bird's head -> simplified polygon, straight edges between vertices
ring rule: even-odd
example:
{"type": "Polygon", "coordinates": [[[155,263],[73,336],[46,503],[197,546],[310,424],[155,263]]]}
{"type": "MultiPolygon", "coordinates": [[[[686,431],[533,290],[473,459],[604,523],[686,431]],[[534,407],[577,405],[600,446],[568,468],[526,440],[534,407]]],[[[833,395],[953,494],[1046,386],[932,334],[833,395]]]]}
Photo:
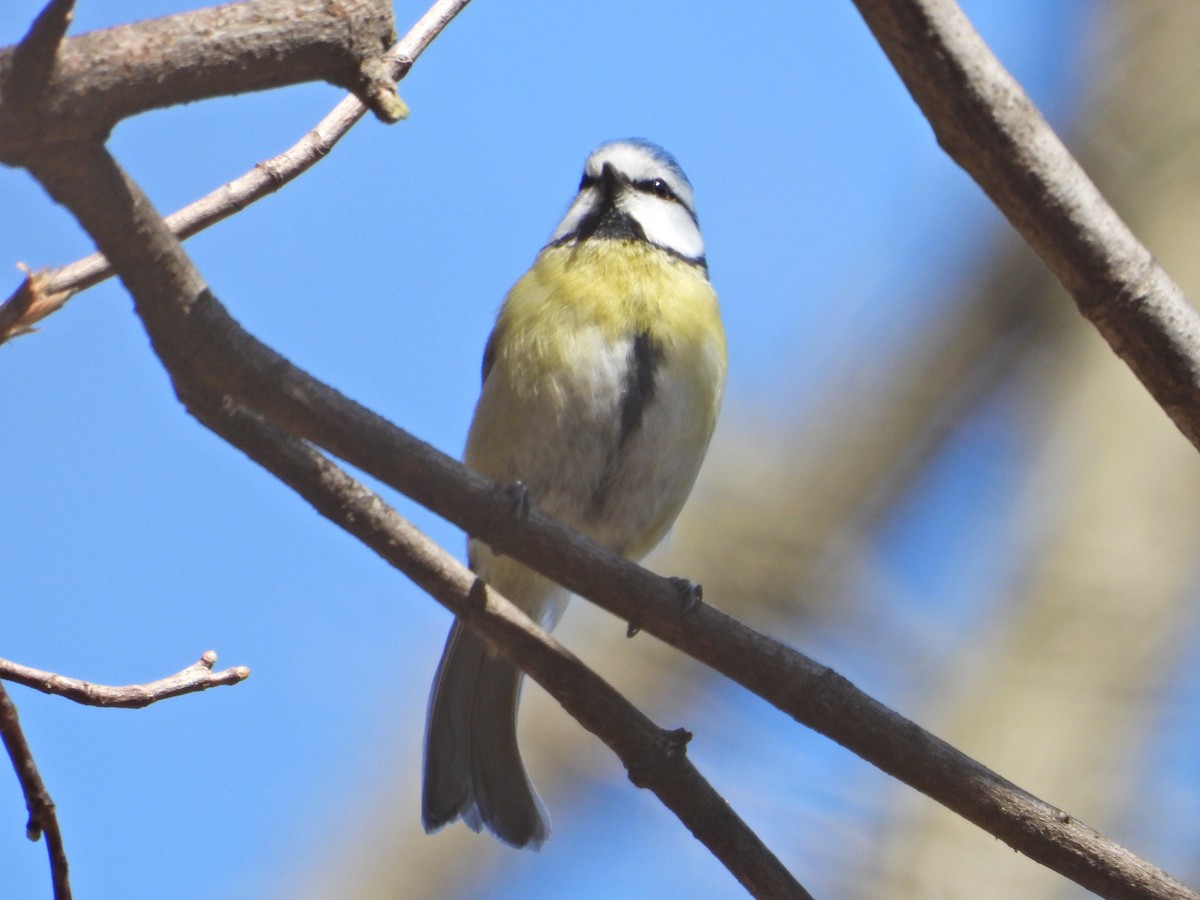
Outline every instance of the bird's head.
{"type": "Polygon", "coordinates": [[[691,263],[705,266],[705,250],[695,211],[692,185],[672,155],[655,144],[641,139],[628,139],[606,143],[597,148],[587,159],[577,195],[551,237],[551,246],[600,239],[645,241],[691,263]]]}

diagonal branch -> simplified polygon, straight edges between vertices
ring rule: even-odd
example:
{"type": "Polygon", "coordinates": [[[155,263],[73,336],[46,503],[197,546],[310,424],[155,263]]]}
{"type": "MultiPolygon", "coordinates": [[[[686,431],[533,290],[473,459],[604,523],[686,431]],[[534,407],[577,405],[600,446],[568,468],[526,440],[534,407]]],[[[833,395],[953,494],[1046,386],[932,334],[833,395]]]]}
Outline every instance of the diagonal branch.
{"type": "Polygon", "coordinates": [[[934,130],[939,144],[982,188],[1073,297],[1082,314],[1090,320],[1186,436],[1200,448],[1200,318],[1181,291],[1111,207],[1011,75],[1003,67],[953,0],[855,0],[856,6],[934,130]]]}
{"type": "Polygon", "coordinates": [[[29,839],[35,841],[44,835],[50,862],[54,900],[71,900],[72,895],[69,880],[68,863],[54,804],[46,788],[20,725],[17,710],[4,687],[0,683],[0,736],[19,780],[29,813],[27,832],[29,839]]]}
{"type": "Polygon", "coordinates": [[[576,721],[602,741],[620,758],[635,786],[650,789],[755,897],[811,899],[806,891],[692,764],[685,751],[691,736],[685,730],[664,731],[539,626],[412,525],[376,495],[316,451],[253,414],[217,401],[197,414],[203,422],[306,499],[322,515],[360,540],[463,620],[546,689],[576,721]]]}
{"type": "Polygon", "coordinates": [[[239,666],[217,671],[212,671],[218,655],[211,650],[204,653],[197,662],[173,675],[147,683],[119,686],[101,685],[32,668],[0,658],[0,679],[14,682],[45,693],[60,696],[84,705],[112,708],[142,708],[159,701],[216,687],[236,684],[246,679],[250,673],[249,667],[239,666]]]}
{"type": "MultiPolygon", "coordinates": [[[[322,160],[368,109],[358,97],[350,94],[288,150],[255,165],[251,170],[165,218],[173,233],[183,240],[238,212],[262,198],[273,193],[322,160]]],[[[74,295],[111,277],[115,273],[102,253],[94,253],[65,266],[29,273],[15,292],[0,305],[0,343],[33,330],[32,325],[61,308],[74,295]]],[[[429,44],[469,2],[469,0],[437,0],[386,56],[390,74],[396,80],[402,79],[429,44]]]]}

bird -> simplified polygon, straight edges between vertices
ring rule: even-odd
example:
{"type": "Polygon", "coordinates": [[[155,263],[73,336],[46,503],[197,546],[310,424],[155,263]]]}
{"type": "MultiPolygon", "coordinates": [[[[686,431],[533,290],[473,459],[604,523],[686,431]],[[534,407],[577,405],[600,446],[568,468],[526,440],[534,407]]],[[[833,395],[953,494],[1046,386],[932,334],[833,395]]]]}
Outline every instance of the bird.
{"type": "MultiPolygon", "coordinates": [[[[482,387],[466,442],[464,465],[502,486],[518,486],[529,503],[614,552],[638,562],[660,543],[678,516],[694,484],[718,418],[727,370],[726,341],[697,218],[692,185],[674,157],[656,144],[639,138],[605,142],[588,155],[576,196],[531,267],[508,292],[484,350],[482,387]]],[[[457,619],[450,631],[433,683],[427,715],[422,798],[423,827],[430,834],[461,818],[476,833],[485,828],[510,846],[539,849],[549,835],[549,818],[522,761],[516,731],[522,672],[457,619]]],[[[557,624],[570,597],[568,590],[474,538],[467,543],[471,571],[548,630],[557,624]]]]}

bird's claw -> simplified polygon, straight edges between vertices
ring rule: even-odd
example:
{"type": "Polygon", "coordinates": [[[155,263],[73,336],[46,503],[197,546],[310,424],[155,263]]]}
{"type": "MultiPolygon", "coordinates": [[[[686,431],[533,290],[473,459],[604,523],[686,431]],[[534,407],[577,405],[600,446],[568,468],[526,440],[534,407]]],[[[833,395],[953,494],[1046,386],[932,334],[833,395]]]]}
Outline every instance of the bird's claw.
{"type": "Polygon", "coordinates": [[[525,484],[518,480],[507,484],[503,490],[505,495],[511,503],[511,512],[514,519],[522,522],[528,518],[531,507],[531,501],[529,491],[525,484]]]}
{"type": "MultiPolygon", "coordinates": [[[[701,585],[688,579],[679,577],[671,577],[667,579],[680,596],[681,604],[681,612],[685,615],[695,612],[702,605],[703,595],[703,590],[701,585]]],[[[626,638],[634,638],[642,629],[631,621],[627,625],[626,638]]]]}
{"type": "Polygon", "coordinates": [[[682,577],[670,577],[668,580],[679,593],[684,614],[694,613],[701,605],[703,600],[703,589],[701,584],[682,577]]]}

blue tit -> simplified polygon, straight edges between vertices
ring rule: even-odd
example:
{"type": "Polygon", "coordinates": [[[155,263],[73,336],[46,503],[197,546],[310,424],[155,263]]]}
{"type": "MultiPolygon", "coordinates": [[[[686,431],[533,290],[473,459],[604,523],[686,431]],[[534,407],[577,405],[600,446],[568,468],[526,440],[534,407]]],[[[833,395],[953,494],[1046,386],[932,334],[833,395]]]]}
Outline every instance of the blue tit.
{"type": "MultiPolygon", "coordinates": [[[[533,265],[508,293],[484,352],[482,388],[463,458],[468,467],[500,484],[523,483],[531,502],[563,523],[631,560],[640,560],[660,542],[677,517],[695,481],[718,416],[727,368],[725,339],[695,211],[692,186],[672,155],[645,140],[622,140],[601,145],[587,159],[577,195],[533,265]]],[[[430,833],[461,817],[477,833],[484,826],[509,845],[540,847],[548,834],[548,818],[524,768],[517,741],[516,718],[522,673],[459,621],[451,629],[433,686],[427,719],[422,820],[430,833]]],[[[468,545],[471,569],[545,628],[552,628],[562,615],[570,593],[543,576],[473,539],[468,545]]]]}

